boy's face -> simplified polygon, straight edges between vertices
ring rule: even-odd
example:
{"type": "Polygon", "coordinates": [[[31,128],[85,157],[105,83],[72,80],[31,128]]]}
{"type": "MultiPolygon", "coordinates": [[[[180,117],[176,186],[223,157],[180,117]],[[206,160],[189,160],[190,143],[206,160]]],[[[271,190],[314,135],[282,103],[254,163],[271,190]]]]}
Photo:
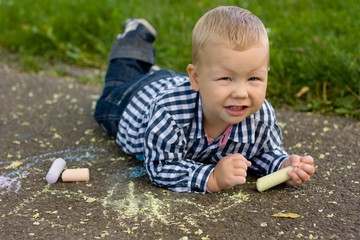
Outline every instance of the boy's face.
{"type": "Polygon", "coordinates": [[[200,92],[205,128],[208,130],[216,128],[224,129],[230,124],[236,124],[240,122],[250,115],[258,111],[264,102],[266,92],[268,73],[268,68],[269,50],[265,47],[255,45],[244,51],[235,50],[233,46],[219,44],[208,46],[202,51],[202,55],[199,64],[196,65],[190,64],[187,69],[189,74],[191,84],[194,90],[200,92]]]}

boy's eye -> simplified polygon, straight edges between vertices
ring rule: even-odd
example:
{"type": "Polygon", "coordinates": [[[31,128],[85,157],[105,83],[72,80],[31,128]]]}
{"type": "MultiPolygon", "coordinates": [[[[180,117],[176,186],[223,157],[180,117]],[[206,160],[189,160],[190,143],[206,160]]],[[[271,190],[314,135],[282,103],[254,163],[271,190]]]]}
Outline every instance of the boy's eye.
{"type": "Polygon", "coordinates": [[[228,77],[223,77],[218,80],[223,80],[227,81],[231,79],[228,77]]]}
{"type": "Polygon", "coordinates": [[[251,81],[255,81],[259,79],[256,77],[252,77],[247,80],[251,81]]]}

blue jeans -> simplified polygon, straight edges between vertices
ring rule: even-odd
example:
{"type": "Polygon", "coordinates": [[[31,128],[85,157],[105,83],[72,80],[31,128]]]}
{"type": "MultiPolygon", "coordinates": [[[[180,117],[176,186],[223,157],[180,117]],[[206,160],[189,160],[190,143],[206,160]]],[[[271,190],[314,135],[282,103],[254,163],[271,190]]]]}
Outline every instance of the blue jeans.
{"type": "Polygon", "coordinates": [[[105,84],[102,94],[97,103],[94,114],[94,118],[105,131],[112,136],[116,136],[118,129],[118,124],[124,111],[130,100],[136,93],[146,85],[154,81],[168,77],[172,77],[184,74],[166,70],[152,71],[151,68],[155,62],[155,50],[151,44],[140,39],[131,38],[124,38],[116,41],[114,44],[110,53],[110,63],[105,78],[105,84]]]}

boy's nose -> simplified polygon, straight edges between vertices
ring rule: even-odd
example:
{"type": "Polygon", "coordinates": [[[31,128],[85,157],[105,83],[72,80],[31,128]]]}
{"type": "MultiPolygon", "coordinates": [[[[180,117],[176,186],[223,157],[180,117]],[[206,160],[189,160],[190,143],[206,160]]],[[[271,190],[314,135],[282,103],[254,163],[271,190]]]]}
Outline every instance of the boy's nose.
{"type": "Polygon", "coordinates": [[[241,98],[239,99],[247,98],[248,96],[248,90],[246,84],[234,84],[234,87],[232,93],[232,97],[235,98],[241,98]]]}

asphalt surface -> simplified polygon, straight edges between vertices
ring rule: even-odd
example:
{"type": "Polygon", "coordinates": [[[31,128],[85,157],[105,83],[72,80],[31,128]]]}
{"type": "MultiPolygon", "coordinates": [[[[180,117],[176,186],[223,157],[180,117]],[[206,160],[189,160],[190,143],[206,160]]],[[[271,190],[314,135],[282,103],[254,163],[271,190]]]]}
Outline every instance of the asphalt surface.
{"type": "Polygon", "coordinates": [[[255,177],[249,176],[246,184],[218,194],[188,194],[171,192],[151,185],[140,162],[121,152],[112,138],[103,133],[92,117],[95,102],[101,91],[101,85],[82,84],[63,78],[50,77],[46,75],[21,73],[0,62],[0,239],[213,239],[360,239],[359,205],[360,125],[358,121],[337,116],[294,112],[278,108],[276,113],[284,134],[283,144],[287,152],[302,155],[313,155],[317,171],[312,179],[303,186],[294,188],[281,185],[262,193],[255,191],[255,177]],[[79,168],[90,168],[90,178],[88,182],[58,182],[54,184],[47,184],[45,177],[55,157],[66,159],[68,169],[79,168]],[[279,213],[295,213],[299,218],[280,218],[273,215],[279,213]]]}

